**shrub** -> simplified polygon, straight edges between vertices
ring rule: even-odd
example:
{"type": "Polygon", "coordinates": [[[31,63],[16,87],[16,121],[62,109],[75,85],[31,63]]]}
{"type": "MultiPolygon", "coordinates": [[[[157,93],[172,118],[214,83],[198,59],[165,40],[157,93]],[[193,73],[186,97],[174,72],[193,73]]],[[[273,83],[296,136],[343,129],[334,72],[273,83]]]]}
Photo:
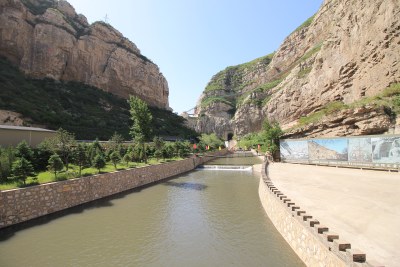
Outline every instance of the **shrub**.
{"type": "Polygon", "coordinates": [[[11,179],[18,181],[23,183],[23,185],[26,185],[26,179],[31,176],[36,178],[33,167],[30,161],[22,157],[13,162],[12,167],[12,175],[11,179]]]}
{"type": "Polygon", "coordinates": [[[62,170],[64,167],[64,165],[61,159],[57,154],[54,154],[49,158],[48,163],[48,168],[49,170],[54,172],[55,180],[57,180],[57,172],[62,170]]]}
{"type": "Polygon", "coordinates": [[[121,159],[120,155],[117,151],[113,151],[110,155],[110,159],[113,164],[115,169],[117,169],[117,162],[118,164],[121,159]]]}
{"type": "Polygon", "coordinates": [[[265,120],[263,124],[263,130],[257,133],[251,133],[246,135],[240,139],[239,143],[239,147],[249,148],[253,147],[254,148],[260,145],[262,151],[269,151],[273,153],[278,150],[279,144],[279,139],[283,132],[280,127],[278,123],[272,123],[267,120],[265,120]]]}
{"type": "Polygon", "coordinates": [[[224,142],[214,133],[210,134],[202,134],[200,138],[200,144],[199,142],[200,149],[204,150],[206,146],[208,146],[213,149],[216,149],[224,145],[224,142]]]}

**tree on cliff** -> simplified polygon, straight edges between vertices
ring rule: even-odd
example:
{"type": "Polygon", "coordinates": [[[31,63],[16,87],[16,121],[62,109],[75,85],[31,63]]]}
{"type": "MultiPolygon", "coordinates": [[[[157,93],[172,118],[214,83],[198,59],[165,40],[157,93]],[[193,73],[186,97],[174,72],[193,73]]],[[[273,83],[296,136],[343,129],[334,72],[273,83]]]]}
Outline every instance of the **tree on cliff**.
{"type": "Polygon", "coordinates": [[[146,150],[146,146],[145,142],[150,141],[152,134],[152,127],[151,129],[152,116],[148,107],[146,103],[142,100],[134,96],[130,96],[128,101],[130,105],[130,109],[131,119],[133,123],[130,129],[130,134],[134,140],[142,146],[142,151],[144,151],[142,156],[146,164],[147,162],[147,156],[145,152],[146,150]]]}

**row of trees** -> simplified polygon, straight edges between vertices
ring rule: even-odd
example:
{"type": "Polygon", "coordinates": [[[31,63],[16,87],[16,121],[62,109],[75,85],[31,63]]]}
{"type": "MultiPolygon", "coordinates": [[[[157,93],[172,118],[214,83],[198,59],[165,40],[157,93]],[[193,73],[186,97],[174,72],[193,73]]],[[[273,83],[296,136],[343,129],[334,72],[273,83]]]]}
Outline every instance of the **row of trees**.
{"type": "Polygon", "coordinates": [[[25,140],[15,147],[0,148],[0,182],[4,183],[11,180],[18,181],[25,185],[27,177],[34,177],[37,173],[48,170],[53,171],[57,179],[57,173],[63,170],[68,171],[72,169],[78,170],[76,176],[81,177],[83,168],[94,167],[99,171],[104,168],[107,162],[112,163],[117,170],[117,164],[124,164],[127,168],[131,162],[147,162],[147,158],[166,159],[177,157],[184,157],[192,152],[190,143],[186,141],[170,142],[166,142],[161,138],[155,136],[151,142],[146,144],[134,142],[129,144],[125,144],[121,136],[115,133],[108,143],[102,144],[97,140],[92,143],[79,143],[75,140],[74,135],[60,128],[54,138],[48,139],[35,148],[30,148],[25,140]],[[73,168],[71,168],[70,164],[74,164],[73,168]]]}
{"type": "Polygon", "coordinates": [[[26,142],[22,142],[16,147],[0,148],[0,182],[3,183],[11,180],[26,184],[27,177],[31,177],[35,180],[36,174],[43,171],[49,170],[53,172],[57,180],[57,173],[64,169],[67,173],[70,169],[70,164],[74,165],[74,169],[78,169],[76,176],[81,177],[83,168],[94,167],[99,171],[109,162],[113,164],[115,169],[117,169],[117,164],[123,163],[128,167],[130,162],[142,162],[147,163],[149,156],[158,160],[162,158],[183,157],[187,156],[190,152],[200,152],[209,149],[214,149],[223,146],[223,142],[215,134],[207,135],[203,134],[200,138],[201,141],[195,150],[189,142],[165,142],[162,138],[153,136],[151,126],[152,116],[146,103],[138,98],[131,96],[129,100],[132,125],[130,131],[133,141],[130,145],[125,144],[121,135],[115,133],[107,143],[102,144],[97,140],[92,143],[78,143],[75,138],[74,134],[60,128],[53,138],[47,139],[36,148],[30,148],[26,142]]]}

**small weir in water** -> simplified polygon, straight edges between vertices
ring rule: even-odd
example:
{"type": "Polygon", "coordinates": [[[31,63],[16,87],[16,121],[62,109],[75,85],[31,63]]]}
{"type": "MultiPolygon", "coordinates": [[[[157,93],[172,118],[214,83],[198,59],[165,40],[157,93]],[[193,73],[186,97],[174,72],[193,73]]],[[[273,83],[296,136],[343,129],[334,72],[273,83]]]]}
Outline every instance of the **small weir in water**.
{"type": "Polygon", "coordinates": [[[242,171],[252,171],[252,166],[247,166],[229,165],[202,165],[197,168],[197,169],[202,170],[228,170],[235,171],[233,170],[242,171]]]}
{"type": "Polygon", "coordinates": [[[77,207],[14,227],[0,230],[0,266],[41,266],[180,266],[261,266],[278,267],[305,266],[292,250],[272,224],[262,207],[258,195],[259,178],[250,171],[240,171],[242,166],[249,166],[260,161],[256,157],[218,158],[209,164],[219,167],[204,167],[200,169],[151,185],[77,207]],[[239,164],[237,169],[231,167],[239,164]]]}

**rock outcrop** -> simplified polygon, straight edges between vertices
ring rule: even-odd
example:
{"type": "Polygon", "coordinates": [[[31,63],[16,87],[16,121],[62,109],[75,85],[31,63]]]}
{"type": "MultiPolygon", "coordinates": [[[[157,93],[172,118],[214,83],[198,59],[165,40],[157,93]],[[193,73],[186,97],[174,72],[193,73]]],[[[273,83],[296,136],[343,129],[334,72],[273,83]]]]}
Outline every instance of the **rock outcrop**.
{"type": "MultiPolygon", "coordinates": [[[[229,69],[237,69],[236,77],[252,77],[236,83],[233,90],[220,90],[219,100],[230,98],[235,111],[225,123],[217,122],[221,125],[228,125],[239,136],[261,129],[262,122],[266,119],[279,122],[283,129],[290,129],[288,136],[297,137],[314,136],[353,135],[387,132],[394,120],[391,111],[384,113],[383,104],[372,99],[400,81],[400,2],[390,0],[364,1],[325,0],[320,9],[316,14],[287,37],[268,63],[262,69],[252,62],[229,68],[222,72],[227,74],[229,69]],[[305,126],[298,124],[299,118],[311,116],[335,102],[347,107],[340,112],[328,113],[318,121],[305,126]],[[364,101],[368,105],[352,105],[364,101]]],[[[202,127],[203,122],[209,120],[203,116],[199,116],[197,130],[208,132],[213,126],[202,127]]],[[[204,103],[204,92],[201,99],[202,107],[197,109],[199,114],[205,109],[212,115],[212,108],[204,103]]],[[[214,76],[208,85],[213,85],[216,81],[214,76]]],[[[209,94],[211,88],[206,88],[205,93],[209,94]]],[[[226,84],[225,88],[233,87],[226,84]]],[[[389,104],[386,108],[392,108],[389,104]]]]}
{"type": "Polygon", "coordinates": [[[327,116],[322,120],[317,123],[312,123],[292,130],[288,130],[285,134],[285,138],[291,138],[310,137],[310,138],[322,136],[327,137],[332,137],[352,135],[382,134],[388,131],[391,125],[391,120],[389,115],[385,111],[383,107],[367,106],[358,108],[342,110],[327,116]]]}
{"type": "MultiPolygon", "coordinates": [[[[248,122],[252,119],[248,117],[239,117],[237,107],[245,103],[252,103],[249,99],[258,96],[265,95],[264,90],[265,84],[263,84],[264,76],[271,61],[272,54],[254,60],[251,62],[236,66],[227,68],[213,76],[205,90],[200,97],[195,110],[197,117],[197,123],[190,123],[197,132],[213,133],[226,138],[228,134],[236,132],[240,134],[236,129],[236,121],[231,118],[238,117],[238,121],[242,118],[248,122]],[[253,88],[259,88],[258,92],[254,92],[250,93],[253,88]]],[[[248,128],[247,122],[242,129],[244,130],[248,128]]],[[[259,105],[258,101],[255,105],[259,105]]]]}
{"type": "Polygon", "coordinates": [[[167,82],[157,66],[147,58],[141,54],[139,48],[106,22],[96,22],[90,25],[85,17],[76,13],[74,9],[67,1],[45,0],[0,0],[0,55],[5,57],[31,77],[40,78],[50,78],[58,80],[83,82],[124,98],[130,95],[135,95],[141,98],[151,105],[162,108],[169,108],[168,99],[169,91],[167,82]]]}
{"type": "Polygon", "coordinates": [[[6,110],[0,110],[0,124],[3,125],[23,126],[24,126],[24,119],[22,115],[16,112],[14,112],[6,110]]]}

